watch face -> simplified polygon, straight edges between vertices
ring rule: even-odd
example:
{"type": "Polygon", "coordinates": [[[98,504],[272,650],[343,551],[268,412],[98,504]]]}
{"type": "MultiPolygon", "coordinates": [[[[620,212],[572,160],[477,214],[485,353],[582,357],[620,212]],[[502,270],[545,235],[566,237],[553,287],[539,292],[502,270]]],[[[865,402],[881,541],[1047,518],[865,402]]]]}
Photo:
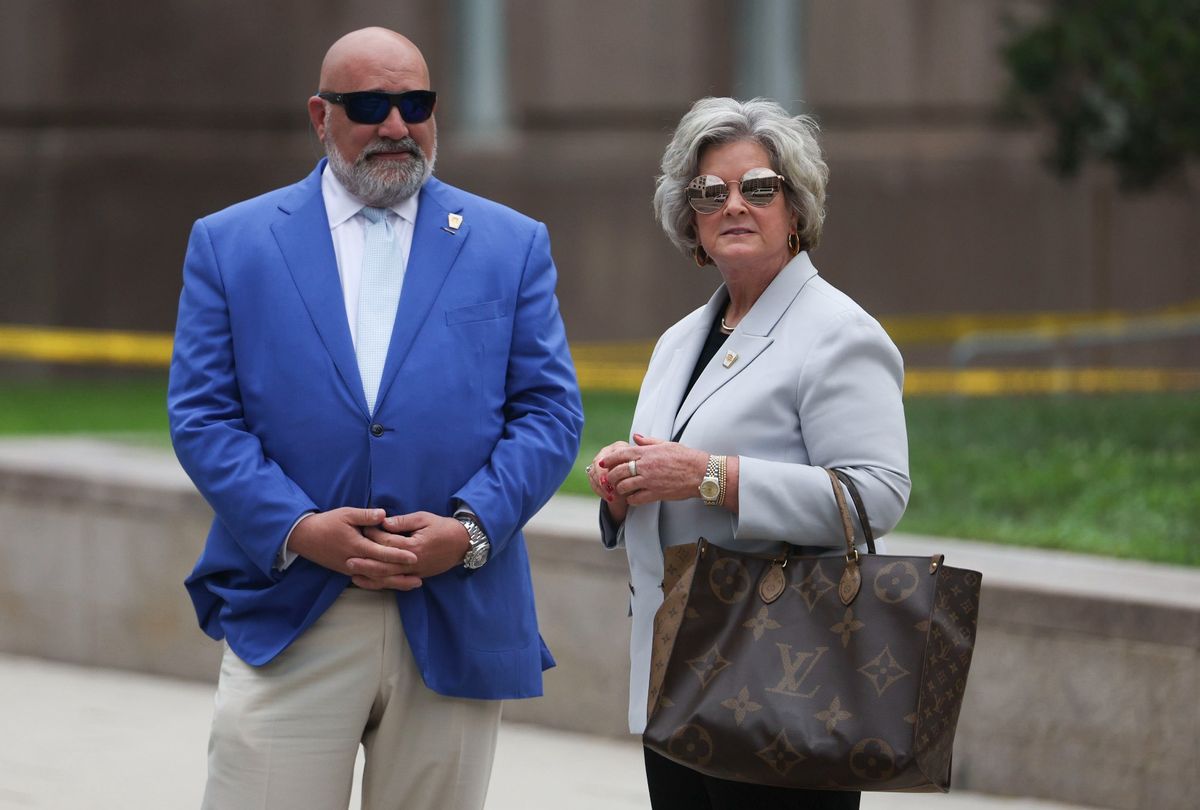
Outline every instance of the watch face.
{"type": "Polygon", "coordinates": [[[718,496],[720,489],[718,480],[714,478],[705,478],[700,485],[699,490],[702,497],[707,500],[713,500],[718,496]]]}
{"type": "Polygon", "coordinates": [[[467,553],[463,562],[464,566],[469,569],[477,569],[483,566],[486,562],[488,558],[489,546],[485,544],[481,544],[471,548],[467,553]]]}

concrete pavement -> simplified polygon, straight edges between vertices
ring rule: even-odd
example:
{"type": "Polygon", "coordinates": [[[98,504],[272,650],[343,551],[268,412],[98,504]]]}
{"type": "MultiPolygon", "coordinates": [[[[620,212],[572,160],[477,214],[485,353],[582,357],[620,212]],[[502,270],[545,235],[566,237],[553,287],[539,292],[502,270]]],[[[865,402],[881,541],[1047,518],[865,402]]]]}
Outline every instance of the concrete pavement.
{"type": "MultiPolygon", "coordinates": [[[[943,552],[949,564],[984,572],[979,632],[956,743],[956,785],[996,795],[1019,791],[1061,802],[1119,808],[1191,808],[1195,803],[1195,764],[1200,758],[1200,723],[1195,696],[1200,690],[1200,570],[950,540],[891,535],[893,553],[924,555],[943,552]]],[[[204,643],[179,583],[191,568],[211,522],[211,512],[172,458],[163,451],[74,437],[13,439],[0,442],[0,652],[205,681],[214,676],[221,646],[204,643]]],[[[628,571],[623,554],[603,552],[595,539],[595,502],[562,495],[531,520],[526,532],[542,633],[560,664],[547,678],[544,699],[509,703],[507,720],[603,736],[622,738],[628,643],[628,571]]]]}
{"type": "MultiPolygon", "coordinates": [[[[197,808],[204,789],[206,743],[213,689],[210,685],[118,671],[61,664],[0,654],[0,810],[168,810],[197,808]]],[[[641,768],[641,751],[635,739],[619,740],[549,730],[538,726],[510,723],[503,726],[486,810],[646,810],[649,806],[641,768]]],[[[971,810],[1065,810],[1069,806],[1026,799],[1002,799],[966,793],[943,795],[867,794],[862,803],[863,810],[913,810],[926,807],[971,810]]],[[[358,807],[356,791],[350,807],[358,807]]]]}

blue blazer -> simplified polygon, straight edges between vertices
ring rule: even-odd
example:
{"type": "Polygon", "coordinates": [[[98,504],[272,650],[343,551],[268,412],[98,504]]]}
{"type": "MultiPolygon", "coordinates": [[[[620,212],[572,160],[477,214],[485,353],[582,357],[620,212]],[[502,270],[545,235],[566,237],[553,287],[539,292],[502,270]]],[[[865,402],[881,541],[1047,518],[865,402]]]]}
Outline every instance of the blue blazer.
{"type": "Polygon", "coordinates": [[[406,636],[427,686],[445,695],[492,699],[541,695],[541,672],[555,664],[538,632],[528,562],[521,527],[554,493],[577,456],[582,419],[580,398],[554,291],[556,276],[545,226],[499,205],[432,179],[423,186],[408,267],[373,418],[367,408],[350,334],[320,182],[324,161],[304,180],[196,221],[187,251],[168,395],[172,439],[178,458],[216,514],[204,550],[186,583],[202,628],[252,666],[268,663],[312,624],[347,586],[347,577],[299,558],[285,571],[275,570],[276,554],[295,521],[304,513],[346,506],[384,508],[389,515],[424,510],[448,516],[459,499],[476,512],[492,543],[491,560],[475,572],[456,567],[396,597],[406,636]],[[446,230],[450,212],[463,216],[457,231],[446,230]]]}

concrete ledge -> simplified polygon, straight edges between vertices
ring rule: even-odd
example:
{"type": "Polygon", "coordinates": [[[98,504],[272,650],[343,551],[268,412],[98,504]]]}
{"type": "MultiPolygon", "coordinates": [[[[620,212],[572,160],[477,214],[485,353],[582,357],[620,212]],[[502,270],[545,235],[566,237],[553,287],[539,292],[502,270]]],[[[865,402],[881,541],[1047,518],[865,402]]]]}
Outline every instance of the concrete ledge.
{"type": "MultiPolygon", "coordinates": [[[[1200,756],[1200,570],[1186,569],[936,538],[893,535],[889,539],[890,554],[945,554],[947,564],[978,570],[985,576],[979,637],[955,751],[955,787],[988,793],[1031,796],[1109,808],[1191,808],[1198,787],[1195,766],[1200,756]]],[[[0,442],[0,652],[209,680],[215,679],[221,647],[201,634],[181,584],[199,551],[211,514],[168,452],[82,439],[31,439],[0,442]]],[[[547,674],[545,699],[509,702],[505,712],[509,719],[612,736],[624,736],[627,683],[627,571],[623,553],[603,551],[597,539],[595,502],[560,496],[542,511],[527,528],[543,632],[560,665],[547,674]]]]}
{"type": "Polygon", "coordinates": [[[172,456],[163,451],[81,439],[30,440],[0,442],[0,651],[161,674],[210,679],[215,675],[221,649],[198,631],[194,614],[182,588],[182,580],[191,569],[212,515],[172,456]]]}

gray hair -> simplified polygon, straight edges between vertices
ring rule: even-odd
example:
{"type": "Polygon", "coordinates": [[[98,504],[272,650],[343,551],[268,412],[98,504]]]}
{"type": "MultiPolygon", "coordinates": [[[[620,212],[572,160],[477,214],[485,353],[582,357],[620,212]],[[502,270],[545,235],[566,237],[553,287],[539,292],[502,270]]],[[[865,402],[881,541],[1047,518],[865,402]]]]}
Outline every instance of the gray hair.
{"type": "Polygon", "coordinates": [[[669,239],[683,252],[690,254],[698,244],[694,213],[685,199],[685,187],[698,174],[700,157],[707,147],[740,141],[750,141],[761,145],[770,156],[771,168],[788,179],[784,186],[785,201],[798,220],[798,234],[802,250],[810,249],[818,244],[825,215],[824,205],[828,171],[816,139],[817,123],[807,115],[792,116],[778,103],[762,97],[743,102],[731,98],[709,97],[697,101],[680,121],[663,156],[653,201],[655,215],[669,239]]]}

